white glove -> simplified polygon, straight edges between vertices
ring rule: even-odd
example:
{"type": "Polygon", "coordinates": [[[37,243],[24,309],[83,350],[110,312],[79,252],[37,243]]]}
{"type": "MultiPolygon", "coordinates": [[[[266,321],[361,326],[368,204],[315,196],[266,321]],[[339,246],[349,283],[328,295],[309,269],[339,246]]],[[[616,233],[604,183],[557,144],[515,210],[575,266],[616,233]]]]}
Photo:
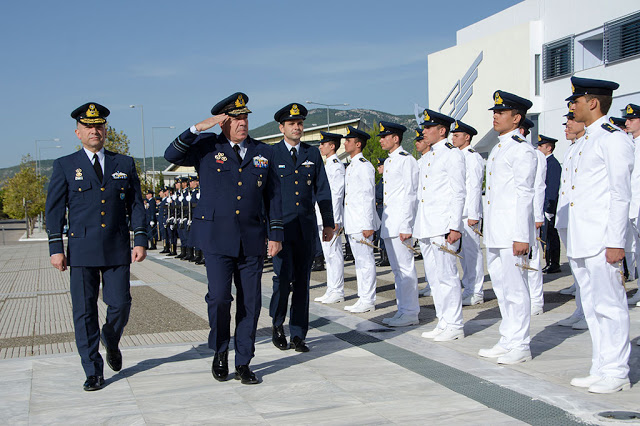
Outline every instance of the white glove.
{"type": "Polygon", "coordinates": [[[550,221],[554,216],[554,214],[549,213],[545,212],[544,214],[546,218],[546,219],[550,221]]]}
{"type": "Polygon", "coordinates": [[[200,199],[200,193],[199,191],[196,195],[197,199],[200,199]]]}
{"type": "Polygon", "coordinates": [[[187,196],[186,197],[186,201],[190,202],[191,200],[191,196],[189,195],[187,196]]]}
{"type": "Polygon", "coordinates": [[[155,222],[154,221],[150,221],[150,226],[152,226],[152,228],[155,224],[155,222]]]}
{"type": "Polygon", "coordinates": [[[178,197],[178,199],[181,203],[183,201],[184,197],[181,195],[182,196],[178,197]]]}

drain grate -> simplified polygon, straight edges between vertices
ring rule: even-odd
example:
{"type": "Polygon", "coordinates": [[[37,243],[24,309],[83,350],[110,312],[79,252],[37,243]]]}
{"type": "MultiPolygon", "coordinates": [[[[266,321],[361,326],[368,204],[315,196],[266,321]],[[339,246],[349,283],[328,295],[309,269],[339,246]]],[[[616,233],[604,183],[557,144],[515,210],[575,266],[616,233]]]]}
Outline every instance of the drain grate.
{"type": "Polygon", "coordinates": [[[601,417],[612,420],[640,420],[640,412],[622,411],[607,411],[597,414],[601,417]]]}

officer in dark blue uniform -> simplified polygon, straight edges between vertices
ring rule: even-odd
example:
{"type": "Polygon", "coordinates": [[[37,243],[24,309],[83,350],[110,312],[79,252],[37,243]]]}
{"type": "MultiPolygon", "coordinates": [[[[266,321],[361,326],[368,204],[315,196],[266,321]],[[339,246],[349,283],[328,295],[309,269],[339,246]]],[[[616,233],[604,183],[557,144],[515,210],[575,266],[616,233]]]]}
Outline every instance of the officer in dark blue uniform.
{"type": "Polygon", "coordinates": [[[158,219],[159,223],[161,238],[163,241],[163,250],[159,253],[164,254],[170,252],[170,244],[168,234],[168,223],[167,225],[169,207],[167,201],[169,194],[169,188],[165,186],[160,193],[161,201],[158,209],[159,211],[158,219]]]}
{"type": "Polygon", "coordinates": [[[179,215],[179,211],[177,189],[180,185],[180,177],[178,177],[174,183],[174,187],[168,187],[168,195],[166,200],[167,204],[167,218],[166,225],[167,235],[169,242],[169,252],[166,256],[177,256],[177,247],[178,235],[177,231],[179,215]]]}
{"type": "Polygon", "coordinates": [[[157,232],[157,221],[156,219],[157,211],[154,193],[152,190],[148,190],[146,195],[147,203],[145,219],[147,227],[148,239],[150,245],[149,250],[156,250],[157,232]]]}
{"type": "MultiPolygon", "coordinates": [[[[200,197],[199,176],[195,175],[197,176],[192,177],[192,180],[190,184],[191,191],[190,198],[191,207],[190,208],[190,217],[188,226],[189,232],[191,232],[192,226],[193,216],[193,212],[196,208],[198,204],[200,197]]],[[[204,264],[202,250],[197,246],[195,242],[195,238],[192,239],[193,244],[191,248],[192,252],[189,260],[198,264],[204,264]]]]}
{"type": "Polygon", "coordinates": [[[189,244],[188,239],[188,235],[186,231],[186,225],[188,218],[188,203],[186,199],[188,191],[187,187],[189,180],[189,176],[184,176],[179,179],[179,185],[177,191],[176,217],[177,223],[176,229],[180,243],[180,254],[176,256],[176,259],[184,259],[187,255],[187,248],[189,244]]]}
{"type": "Polygon", "coordinates": [[[130,286],[130,262],[143,261],[146,256],[147,234],[141,188],[132,157],[105,150],[107,108],[92,101],[78,108],[70,114],[78,122],[75,132],[84,147],[73,154],[57,159],[54,164],[46,202],[47,228],[52,265],[61,271],[70,266],[70,283],[76,343],[87,379],[82,387],[87,391],[99,390],[104,386],[103,360],[99,352],[99,340],[106,347],[108,364],[113,371],[120,371],[123,360],[118,345],[129,316],[131,303],[130,286]],[[99,327],[97,302],[101,278],[103,282],[103,300],[108,306],[106,320],[101,332],[99,327]],[[65,256],[62,235],[68,208],[68,246],[65,256]],[[134,247],[131,251],[128,215],[134,232],[134,247]]]}
{"type": "Polygon", "coordinates": [[[220,382],[226,380],[228,373],[228,352],[230,337],[231,279],[236,284],[236,326],[234,343],[235,351],[236,378],[244,384],[260,383],[249,367],[249,362],[254,357],[256,329],[261,307],[261,282],[265,242],[268,237],[268,254],[274,256],[281,250],[283,237],[280,185],[274,164],[272,147],[248,137],[248,96],[239,92],[225,98],[211,109],[212,116],[186,130],[168,146],[164,157],[173,164],[195,167],[201,179],[201,196],[193,215],[192,234],[195,239],[194,244],[203,250],[206,261],[208,284],[207,300],[210,328],[209,345],[215,352],[212,368],[213,377],[220,382]],[[213,133],[200,133],[219,124],[222,130],[220,135],[213,133]]]}
{"type": "Polygon", "coordinates": [[[284,238],[283,249],[273,260],[274,270],[272,298],[270,304],[270,315],[272,319],[272,340],[275,346],[282,350],[289,349],[283,326],[287,312],[289,294],[292,293],[289,323],[292,347],[299,352],[310,351],[304,341],[308,330],[309,314],[309,284],[311,267],[316,246],[315,239],[318,231],[314,205],[318,203],[323,223],[323,241],[330,241],[333,235],[334,222],[330,189],[321,155],[318,149],[300,141],[303,134],[303,123],[308,111],[302,104],[292,103],[275,112],[274,118],[284,136],[282,140],[274,146],[274,160],[282,191],[282,211],[284,226],[284,238]]]}
{"type": "Polygon", "coordinates": [[[560,272],[560,241],[558,233],[555,227],[555,219],[562,169],[560,164],[553,154],[557,140],[543,135],[539,135],[537,144],[539,150],[545,154],[547,163],[547,169],[545,181],[546,188],[543,207],[545,218],[543,226],[541,230],[541,237],[545,243],[545,252],[546,266],[541,270],[546,273],[555,273],[560,272]]]}
{"type": "MultiPolygon", "coordinates": [[[[387,158],[378,158],[377,172],[380,176],[380,180],[375,187],[376,212],[380,218],[382,217],[384,198],[384,180],[382,177],[384,169],[384,162],[387,158]]],[[[376,264],[376,266],[388,266],[390,265],[384,244],[384,240],[380,238],[380,233],[377,229],[374,234],[374,244],[378,245],[380,250],[380,260],[376,264]]]]}

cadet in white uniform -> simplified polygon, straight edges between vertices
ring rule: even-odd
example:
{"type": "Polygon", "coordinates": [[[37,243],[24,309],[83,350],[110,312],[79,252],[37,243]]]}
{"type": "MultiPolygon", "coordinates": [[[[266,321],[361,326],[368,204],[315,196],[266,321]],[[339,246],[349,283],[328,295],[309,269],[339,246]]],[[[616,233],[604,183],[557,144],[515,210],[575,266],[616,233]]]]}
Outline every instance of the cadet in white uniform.
{"type": "Polygon", "coordinates": [[[574,378],[571,382],[572,386],[584,387],[594,393],[609,393],[630,388],[628,359],[630,354],[629,329],[629,316],[621,271],[621,263],[624,258],[625,239],[629,218],[630,185],[634,159],[632,142],[623,132],[609,124],[606,114],[611,104],[613,90],[620,86],[614,82],[571,77],[573,93],[567,100],[573,101],[572,108],[576,121],[583,122],[586,127],[585,139],[572,166],[572,182],[569,210],[567,255],[572,266],[586,268],[587,279],[577,281],[580,288],[582,304],[592,340],[592,365],[588,377],[574,378]]]}
{"type": "MultiPolygon", "coordinates": [[[[416,128],[416,136],[414,139],[415,146],[417,151],[423,156],[430,151],[430,146],[425,142],[423,137],[421,128],[416,128]]],[[[419,297],[429,297],[432,295],[430,286],[428,281],[427,274],[427,263],[423,261],[423,265],[425,281],[425,287],[418,290],[419,297]]],[[[420,160],[418,160],[418,166],[420,166],[420,160]]]]}
{"type": "Polygon", "coordinates": [[[464,157],[461,151],[446,141],[454,118],[425,108],[423,126],[423,140],[432,148],[419,159],[418,206],[413,236],[418,239],[423,257],[428,280],[431,286],[438,323],[432,331],[422,333],[422,337],[432,338],[436,341],[449,341],[464,337],[460,280],[458,274],[456,253],[460,251],[462,223],[462,215],[466,192],[465,168],[464,157]]]}
{"type": "Polygon", "coordinates": [[[531,360],[529,327],[531,306],[527,280],[527,268],[530,248],[535,242],[533,215],[534,186],[536,166],[536,155],[533,148],[520,134],[518,129],[532,103],[528,100],[504,91],[494,92],[493,127],[499,133],[498,142],[491,151],[487,163],[484,242],[487,249],[487,264],[502,318],[500,329],[501,339],[493,348],[480,350],[478,354],[483,357],[496,358],[499,364],[513,364],[531,360]]]}
{"type": "MultiPolygon", "coordinates": [[[[528,270],[528,283],[531,302],[531,316],[542,315],[544,303],[542,265],[541,261],[542,255],[545,251],[543,246],[541,251],[539,239],[541,229],[544,223],[544,206],[546,186],[545,182],[547,173],[547,161],[545,155],[539,149],[534,149],[536,156],[537,162],[534,186],[534,201],[533,208],[535,228],[535,240],[530,250],[531,252],[529,265],[532,269],[528,270]]],[[[541,135],[539,135],[537,143],[541,143],[541,135]]]]}
{"type": "MultiPolygon", "coordinates": [[[[631,178],[631,182],[632,196],[630,204],[629,216],[632,226],[629,227],[628,237],[632,237],[635,241],[635,254],[635,264],[640,269],[640,242],[638,232],[638,218],[640,207],[640,110],[640,106],[633,104],[626,105],[626,113],[622,117],[626,119],[625,124],[626,130],[633,139],[634,143],[635,159],[635,166],[631,178]]],[[[640,306],[640,290],[637,290],[635,294],[628,299],[628,305],[633,305],[640,306]]],[[[627,262],[628,267],[631,269],[630,262],[627,262]]],[[[632,271],[628,271],[631,276],[632,271]]],[[[628,243],[627,246],[632,245],[628,243]]]]}
{"type": "Polygon", "coordinates": [[[344,209],[345,229],[354,256],[359,298],[355,304],[345,307],[345,309],[353,313],[362,313],[375,310],[376,292],[376,272],[373,248],[373,233],[380,228],[380,220],[376,211],[375,200],[375,171],[373,165],[361,153],[371,135],[348,125],[348,130],[345,136],[345,150],[350,156],[351,160],[346,172],[345,187],[345,205],[344,209]]]}
{"type": "MultiPolygon", "coordinates": [[[[326,157],[325,168],[331,192],[334,221],[334,239],[330,241],[322,241],[323,227],[318,225],[318,230],[327,271],[327,289],[324,295],[313,300],[327,304],[344,302],[344,258],[342,248],[342,237],[338,234],[344,223],[343,219],[345,175],[345,169],[343,164],[339,159],[336,153],[340,146],[342,135],[322,131],[319,149],[322,155],[326,157]]],[[[317,223],[322,225],[322,217],[318,206],[316,203],[317,223]]]]}
{"type": "Polygon", "coordinates": [[[389,156],[385,162],[384,171],[384,201],[381,230],[380,234],[384,241],[395,280],[395,286],[398,310],[393,317],[383,319],[383,323],[392,326],[405,326],[418,324],[419,305],[418,298],[417,276],[414,260],[414,253],[412,249],[412,237],[417,205],[418,171],[417,160],[401,147],[402,136],[407,127],[398,124],[380,121],[380,147],[389,152],[389,156]]]}
{"type": "Polygon", "coordinates": [[[462,301],[462,306],[469,306],[483,303],[484,262],[482,250],[480,244],[480,221],[482,217],[482,188],[484,176],[484,160],[470,145],[473,136],[477,134],[476,129],[460,121],[455,121],[452,131],[452,144],[461,150],[464,156],[466,169],[466,195],[462,219],[463,226],[462,233],[462,256],[461,263],[463,272],[462,283],[463,288],[462,301]]]}

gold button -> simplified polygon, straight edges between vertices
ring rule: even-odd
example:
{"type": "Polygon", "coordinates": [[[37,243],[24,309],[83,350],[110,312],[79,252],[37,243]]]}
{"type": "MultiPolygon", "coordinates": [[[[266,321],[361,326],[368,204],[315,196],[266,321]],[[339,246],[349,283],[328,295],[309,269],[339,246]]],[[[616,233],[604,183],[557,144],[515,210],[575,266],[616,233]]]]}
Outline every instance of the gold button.
{"type": "Polygon", "coordinates": [[[495,161],[495,158],[492,158],[492,161],[495,161]]]}
{"type": "Polygon", "coordinates": [[[570,206],[573,206],[575,204],[572,202],[571,201],[570,206]]]}
{"type": "Polygon", "coordinates": [[[295,170],[295,173],[298,174],[298,170],[295,170]]]}
{"type": "Polygon", "coordinates": [[[579,152],[579,155],[581,155],[581,152],[579,152]]]}
{"type": "Polygon", "coordinates": [[[490,204],[490,201],[487,201],[487,204],[490,204]]]}
{"type": "Polygon", "coordinates": [[[296,202],[296,206],[299,206],[299,202],[296,202]]]}
{"type": "Polygon", "coordinates": [[[490,190],[490,186],[489,185],[488,190],[490,190]]]}
{"type": "Polygon", "coordinates": [[[345,203],[345,205],[348,205],[348,203],[345,203]]]}
{"type": "Polygon", "coordinates": [[[428,178],[428,175],[425,175],[425,178],[428,178]]]}
{"type": "Polygon", "coordinates": [[[239,172],[242,172],[242,168],[239,168],[239,172]]]}
{"type": "Polygon", "coordinates": [[[576,174],[577,172],[577,167],[575,170],[576,174]]]}
{"type": "Polygon", "coordinates": [[[221,171],[218,167],[217,171],[220,172],[221,171]]]}
{"type": "Polygon", "coordinates": [[[283,175],[280,176],[283,177],[283,175]]]}
{"type": "Polygon", "coordinates": [[[489,175],[492,175],[491,171],[490,173],[489,171],[489,175]]]}
{"type": "Polygon", "coordinates": [[[103,187],[102,186],[101,191],[105,191],[105,188],[103,187]]]}
{"type": "Polygon", "coordinates": [[[81,192],[82,190],[82,188],[79,188],[78,191],[81,192]]]}
{"type": "Polygon", "coordinates": [[[241,196],[237,196],[237,200],[240,200],[241,198],[241,196]]]}
{"type": "Polygon", "coordinates": [[[427,187],[423,187],[423,190],[427,189],[425,188],[427,187]]]}
{"type": "Polygon", "coordinates": [[[584,137],[586,138],[584,139],[588,139],[588,135],[584,137]]]}
{"type": "Polygon", "coordinates": [[[206,216],[202,216],[202,219],[206,218],[204,217],[206,216]]]}
{"type": "Polygon", "coordinates": [[[104,228],[106,227],[106,224],[103,223],[101,226],[104,228]]]}
{"type": "Polygon", "coordinates": [[[105,200],[101,200],[101,202],[103,205],[106,201],[105,200]]]}
{"type": "Polygon", "coordinates": [[[501,147],[501,144],[498,144],[498,147],[501,147]]]}
{"type": "Polygon", "coordinates": [[[74,236],[74,233],[71,233],[71,236],[74,236]]]}
{"type": "Polygon", "coordinates": [[[242,181],[238,182],[238,186],[242,186],[242,182],[240,182],[242,181]]]}
{"type": "Polygon", "coordinates": [[[103,210],[101,213],[102,217],[103,216],[106,214],[103,210]]]}
{"type": "Polygon", "coordinates": [[[293,182],[297,185],[298,183],[298,181],[293,182]]]}
{"type": "Polygon", "coordinates": [[[387,195],[387,192],[385,190],[384,194],[387,195]]]}
{"type": "Polygon", "coordinates": [[[296,190],[295,195],[299,195],[299,192],[297,191],[296,190]]]}
{"type": "Polygon", "coordinates": [[[562,192],[562,196],[563,195],[566,193],[562,192]]]}
{"type": "Polygon", "coordinates": [[[424,199],[422,199],[421,202],[424,202],[424,199]]]}
{"type": "Polygon", "coordinates": [[[238,215],[240,212],[241,211],[237,210],[234,212],[238,215]]]}
{"type": "Polygon", "coordinates": [[[386,202],[385,204],[384,202],[384,206],[387,206],[386,202]]]}
{"type": "Polygon", "coordinates": [[[430,166],[430,163],[428,163],[428,166],[430,166]]]}
{"type": "Polygon", "coordinates": [[[575,189],[575,186],[572,186],[572,190],[575,189]]]}

